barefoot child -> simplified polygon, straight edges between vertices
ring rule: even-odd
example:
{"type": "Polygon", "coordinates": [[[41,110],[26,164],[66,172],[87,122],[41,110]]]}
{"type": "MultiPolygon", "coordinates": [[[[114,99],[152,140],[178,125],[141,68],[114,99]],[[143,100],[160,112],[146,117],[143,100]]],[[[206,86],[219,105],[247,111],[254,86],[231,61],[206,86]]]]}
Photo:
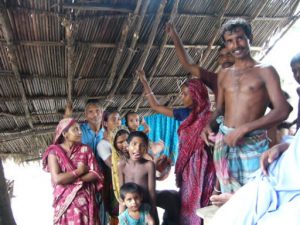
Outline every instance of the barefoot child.
{"type": "Polygon", "coordinates": [[[136,184],[131,182],[123,185],[122,186],[120,190],[121,196],[123,203],[123,205],[127,208],[123,213],[118,216],[120,225],[142,224],[153,225],[155,224],[150,212],[151,207],[148,204],[142,203],[143,197],[143,192],[141,188],[136,184]]]}
{"type": "MultiPolygon", "coordinates": [[[[153,161],[144,159],[143,155],[145,154],[148,148],[149,142],[148,138],[146,134],[140,131],[134,131],[136,132],[131,132],[128,138],[128,142],[129,146],[128,145],[129,158],[127,161],[122,159],[118,163],[119,184],[121,187],[124,183],[133,182],[137,184],[142,188],[144,195],[144,202],[147,202],[151,204],[151,209],[152,215],[157,215],[156,208],[155,182],[155,166],[153,161]]],[[[120,213],[124,211],[124,208],[120,207],[120,213]]]]}

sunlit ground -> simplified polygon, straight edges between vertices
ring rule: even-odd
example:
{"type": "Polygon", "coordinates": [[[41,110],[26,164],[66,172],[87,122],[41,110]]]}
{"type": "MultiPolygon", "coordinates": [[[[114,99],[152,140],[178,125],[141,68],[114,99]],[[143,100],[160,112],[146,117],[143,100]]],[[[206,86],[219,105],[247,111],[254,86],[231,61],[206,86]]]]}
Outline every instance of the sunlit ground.
{"type": "MultiPolygon", "coordinates": [[[[42,170],[41,166],[38,162],[22,165],[17,165],[11,161],[4,162],[5,172],[5,177],[8,179],[12,179],[15,181],[14,186],[14,197],[12,200],[12,207],[15,219],[18,225],[53,225],[52,192],[52,188],[50,180],[50,175],[42,170]]],[[[175,184],[174,167],[165,181],[157,182],[157,190],[176,189],[175,184]]],[[[158,208],[159,216],[161,219],[164,210],[158,208]]]]}

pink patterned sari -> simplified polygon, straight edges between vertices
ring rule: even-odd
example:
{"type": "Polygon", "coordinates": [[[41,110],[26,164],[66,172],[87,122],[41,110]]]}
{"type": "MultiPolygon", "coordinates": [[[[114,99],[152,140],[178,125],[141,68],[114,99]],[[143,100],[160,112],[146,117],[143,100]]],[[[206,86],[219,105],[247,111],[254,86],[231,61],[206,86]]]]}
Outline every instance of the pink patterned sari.
{"type": "MultiPolygon", "coordinates": [[[[50,145],[46,150],[43,156],[43,167],[45,171],[49,172],[48,159],[49,154],[53,154],[56,156],[62,173],[66,172],[70,172],[76,169],[79,162],[89,166],[91,172],[95,174],[98,178],[96,181],[87,183],[79,180],[71,184],[61,185],[57,185],[53,184],[54,192],[54,200],[53,204],[54,210],[54,224],[63,225],[67,225],[71,224],[76,225],[99,225],[100,221],[98,215],[98,211],[96,203],[96,191],[99,191],[103,185],[103,176],[99,169],[98,165],[92,151],[88,146],[79,143],[73,145],[70,152],[68,153],[58,144],[50,145]]],[[[59,134],[55,139],[54,143],[56,143],[58,139],[59,134]]]]}
{"type": "Polygon", "coordinates": [[[203,83],[199,79],[194,79],[189,81],[189,91],[193,101],[193,110],[187,119],[179,126],[178,133],[180,142],[179,145],[179,154],[175,168],[176,179],[180,189],[181,206],[180,215],[180,225],[197,225],[201,224],[201,219],[196,214],[197,209],[208,205],[210,197],[212,193],[215,180],[215,173],[212,155],[208,150],[200,136],[203,129],[208,123],[210,116],[210,105],[207,90],[203,83]]]}

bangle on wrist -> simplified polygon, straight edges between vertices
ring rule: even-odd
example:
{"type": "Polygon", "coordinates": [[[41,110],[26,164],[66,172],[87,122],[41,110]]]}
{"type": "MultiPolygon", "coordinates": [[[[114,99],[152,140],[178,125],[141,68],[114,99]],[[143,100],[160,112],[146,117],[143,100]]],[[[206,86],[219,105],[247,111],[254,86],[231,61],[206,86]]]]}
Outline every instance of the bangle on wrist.
{"type": "Polygon", "coordinates": [[[220,189],[219,191],[214,185],[214,191],[218,193],[221,193],[220,189]]]}
{"type": "Polygon", "coordinates": [[[77,178],[79,177],[79,174],[75,171],[77,170],[74,170],[71,172],[74,177],[77,178]]]}
{"type": "Polygon", "coordinates": [[[151,92],[150,93],[146,93],[145,96],[153,95],[155,93],[151,92]]]}

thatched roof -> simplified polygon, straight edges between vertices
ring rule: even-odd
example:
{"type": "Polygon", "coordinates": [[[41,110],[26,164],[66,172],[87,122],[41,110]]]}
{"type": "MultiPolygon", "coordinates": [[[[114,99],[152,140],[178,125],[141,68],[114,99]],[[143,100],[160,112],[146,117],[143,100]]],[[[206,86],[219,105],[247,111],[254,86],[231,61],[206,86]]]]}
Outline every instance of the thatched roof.
{"type": "Polygon", "coordinates": [[[164,31],[165,22],[173,20],[181,38],[192,57],[202,66],[210,70],[217,70],[217,47],[220,42],[219,29],[223,22],[233,17],[241,16],[251,21],[254,32],[253,52],[267,51],[269,38],[281,30],[289,27],[297,17],[293,14],[300,0],[168,0],[93,0],[87,1],[75,0],[0,0],[0,106],[0,153],[36,155],[51,142],[54,127],[61,118],[67,101],[72,99],[76,118],[83,120],[84,103],[91,98],[99,99],[106,108],[117,108],[122,114],[131,109],[136,110],[143,114],[151,113],[148,104],[142,97],[142,88],[133,73],[139,65],[144,68],[154,90],[162,103],[175,107],[180,104],[176,94],[178,90],[178,83],[185,78],[186,74],[179,63],[172,43],[164,31]]]}

